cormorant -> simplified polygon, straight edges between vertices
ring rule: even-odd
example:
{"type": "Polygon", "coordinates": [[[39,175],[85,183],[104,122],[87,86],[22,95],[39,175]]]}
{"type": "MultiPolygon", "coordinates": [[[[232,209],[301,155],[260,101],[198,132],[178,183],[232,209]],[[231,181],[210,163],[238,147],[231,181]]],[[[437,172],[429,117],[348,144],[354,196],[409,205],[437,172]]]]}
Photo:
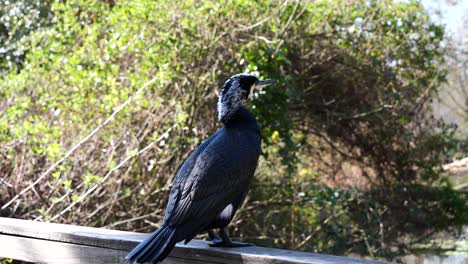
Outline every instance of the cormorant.
{"type": "Polygon", "coordinates": [[[243,103],[252,96],[255,90],[274,84],[273,80],[258,80],[255,76],[248,74],[237,74],[228,79],[224,84],[219,96],[217,107],[219,120],[223,123],[223,127],[200,145],[183,164],[174,178],[162,226],[144,240],[127,255],[125,263],[156,263],[165,260],[177,242],[184,240],[186,244],[202,231],[208,231],[209,236],[213,240],[211,246],[230,247],[248,246],[252,244],[231,241],[227,231],[227,226],[246,196],[249,183],[255,172],[261,150],[261,139],[260,130],[254,117],[248,110],[243,107],[243,103]],[[219,229],[219,238],[215,233],[212,229],[219,229]]]}

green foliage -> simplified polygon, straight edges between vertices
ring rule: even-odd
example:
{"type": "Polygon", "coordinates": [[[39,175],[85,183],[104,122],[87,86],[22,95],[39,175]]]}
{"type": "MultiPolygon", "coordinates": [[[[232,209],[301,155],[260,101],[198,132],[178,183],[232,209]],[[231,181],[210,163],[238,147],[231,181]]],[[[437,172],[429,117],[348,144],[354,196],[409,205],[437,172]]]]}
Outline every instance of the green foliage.
{"type": "Polygon", "coordinates": [[[447,223],[453,226],[463,226],[468,218],[466,207],[466,196],[447,187],[434,188],[421,185],[407,186],[393,186],[389,188],[376,188],[370,191],[364,191],[351,188],[332,188],[315,184],[311,181],[306,182],[299,180],[290,184],[279,184],[271,181],[278,175],[264,175],[262,170],[254,184],[255,192],[251,194],[248,204],[238,214],[235,219],[237,225],[235,232],[245,239],[261,245],[327,253],[337,255],[345,255],[351,252],[363,252],[372,257],[384,256],[394,258],[405,252],[412,251],[414,244],[408,241],[408,237],[427,237],[435,231],[451,231],[447,227],[447,223]],[[251,228],[242,228],[246,224],[251,228]]]}
{"type": "Polygon", "coordinates": [[[408,236],[416,239],[422,233],[458,227],[467,222],[466,203],[463,196],[453,191],[441,175],[441,163],[454,148],[453,129],[427,115],[429,102],[444,79],[442,38],[444,29],[432,23],[418,2],[368,1],[316,1],[308,3],[232,0],[221,4],[215,1],[185,1],[181,2],[140,0],[128,2],[69,0],[50,4],[53,20],[44,14],[33,29],[21,33],[21,44],[28,48],[15,63],[2,60],[4,72],[0,84],[0,176],[12,185],[0,184],[1,204],[10,199],[100,124],[131,96],[135,99],[97,134],[84,143],[38,186],[35,193],[27,193],[18,207],[0,213],[20,217],[49,219],[103,179],[106,174],[126,158],[154,142],[150,150],[138,155],[113,174],[96,192],[60,218],[61,222],[149,231],[146,221],[161,221],[169,187],[173,175],[190,152],[220,125],[215,120],[216,93],[224,80],[234,73],[249,71],[261,77],[277,79],[276,85],[259,94],[249,106],[261,123],[264,146],[257,179],[244,207],[234,222],[235,233],[267,245],[344,254],[352,252],[376,256],[387,255],[404,243],[399,238],[408,236]],[[348,163],[361,171],[351,189],[336,180],[348,163]],[[132,218],[137,215],[145,215],[146,219],[122,222],[126,225],[113,226],[116,221],[132,218]],[[136,95],[139,88],[156,76],[157,81],[136,95]]]}
{"type": "Polygon", "coordinates": [[[8,71],[18,71],[22,68],[25,56],[27,52],[31,48],[30,44],[27,40],[27,36],[32,32],[39,31],[51,24],[53,16],[50,7],[52,1],[48,0],[44,1],[24,0],[19,1],[15,0],[11,1],[2,1],[0,4],[0,74],[8,73],[8,71]]]}

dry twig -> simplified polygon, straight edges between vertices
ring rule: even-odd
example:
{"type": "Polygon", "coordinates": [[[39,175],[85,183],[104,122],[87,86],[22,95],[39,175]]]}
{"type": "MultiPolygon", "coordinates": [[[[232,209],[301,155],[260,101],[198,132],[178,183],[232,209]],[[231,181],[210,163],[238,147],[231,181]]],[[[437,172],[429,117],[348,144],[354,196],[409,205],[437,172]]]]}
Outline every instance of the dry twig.
{"type": "Polygon", "coordinates": [[[54,170],[83,144],[86,142],[106,125],[124,108],[135,98],[135,96],[145,89],[151,84],[157,80],[157,76],[146,83],[123,103],[107,118],[104,122],[99,125],[90,133],[77,144],[70,149],[67,153],[50,167],[30,185],[24,189],[4,205],[0,209],[1,210],[5,209],[24,194],[30,190],[54,170]]]}

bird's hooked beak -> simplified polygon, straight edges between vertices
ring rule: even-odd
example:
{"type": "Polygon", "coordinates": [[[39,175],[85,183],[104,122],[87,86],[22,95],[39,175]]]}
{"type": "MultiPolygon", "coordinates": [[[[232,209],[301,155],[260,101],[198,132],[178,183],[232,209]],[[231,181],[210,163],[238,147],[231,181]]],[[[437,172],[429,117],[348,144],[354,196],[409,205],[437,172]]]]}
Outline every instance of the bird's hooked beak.
{"type": "Polygon", "coordinates": [[[275,80],[258,80],[252,87],[250,93],[249,98],[253,98],[253,94],[258,90],[262,90],[262,89],[275,83],[275,80]]]}
{"type": "Polygon", "coordinates": [[[255,85],[255,89],[260,90],[275,83],[275,80],[258,80],[255,85]]]}

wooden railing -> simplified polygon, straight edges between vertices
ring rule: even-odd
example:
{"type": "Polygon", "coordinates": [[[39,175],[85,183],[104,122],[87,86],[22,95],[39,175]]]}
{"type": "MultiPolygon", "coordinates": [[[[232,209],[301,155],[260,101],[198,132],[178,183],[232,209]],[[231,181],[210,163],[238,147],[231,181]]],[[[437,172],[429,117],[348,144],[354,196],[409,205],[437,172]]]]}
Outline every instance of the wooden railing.
{"type": "MultiPolygon", "coordinates": [[[[79,226],[38,222],[8,218],[0,218],[0,257],[38,263],[84,263],[89,264],[122,263],[127,253],[146,236],[145,234],[79,226]]],[[[210,248],[207,241],[194,240],[186,245],[178,244],[163,263],[179,264],[222,263],[292,263],[337,264],[375,264],[384,262],[365,260],[285,250],[260,247],[230,248],[210,248]]]]}

